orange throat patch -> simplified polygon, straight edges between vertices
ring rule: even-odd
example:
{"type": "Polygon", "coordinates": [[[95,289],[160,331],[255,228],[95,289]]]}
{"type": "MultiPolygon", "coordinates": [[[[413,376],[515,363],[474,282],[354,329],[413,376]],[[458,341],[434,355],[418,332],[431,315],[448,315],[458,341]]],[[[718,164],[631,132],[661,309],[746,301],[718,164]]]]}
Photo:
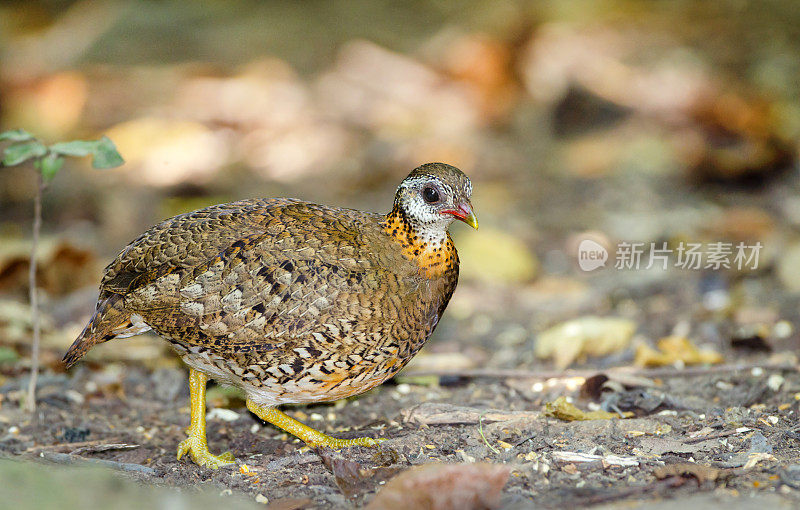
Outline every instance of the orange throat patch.
{"type": "Polygon", "coordinates": [[[457,252],[449,234],[445,232],[445,237],[441,240],[426,239],[418,233],[403,215],[396,211],[392,211],[384,221],[384,232],[398,242],[405,257],[414,262],[418,267],[420,276],[430,279],[438,278],[458,264],[457,252]]]}

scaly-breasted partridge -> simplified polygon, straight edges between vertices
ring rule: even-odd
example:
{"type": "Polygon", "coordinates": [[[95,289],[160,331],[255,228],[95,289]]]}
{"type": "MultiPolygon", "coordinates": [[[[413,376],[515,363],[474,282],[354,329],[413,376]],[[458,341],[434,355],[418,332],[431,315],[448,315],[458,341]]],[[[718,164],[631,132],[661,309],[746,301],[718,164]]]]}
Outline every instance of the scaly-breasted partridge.
{"type": "Polygon", "coordinates": [[[94,315],[63,358],[67,368],[79,360],[92,346],[112,339],[129,337],[151,329],[169,341],[190,368],[191,422],[187,438],[178,447],[178,458],[188,452],[196,463],[214,468],[234,461],[230,452],[217,456],[208,451],[205,429],[205,388],[208,378],[244,389],[249,411],[314,446],[376,445],[374,438],[336,439],[303,425],[275,408],[280,404],[331,401],[368,391],[399,371],[417,352],[433,332],[457,284],[459,261],[447,228],[455,218],[478,228],[471,204],[472,183],[458,168],[435,162],[414,169],[397,188],[392,211],[385,215],[313,204],[294,199],[252,199],[214,206],[173,217],[147,231],[127,246],[105,270],[94,315]]]}

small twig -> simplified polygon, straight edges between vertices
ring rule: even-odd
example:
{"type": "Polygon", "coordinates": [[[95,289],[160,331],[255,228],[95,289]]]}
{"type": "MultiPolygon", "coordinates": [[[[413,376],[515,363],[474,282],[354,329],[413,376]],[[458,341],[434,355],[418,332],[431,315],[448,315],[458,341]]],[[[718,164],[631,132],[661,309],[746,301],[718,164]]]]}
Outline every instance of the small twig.
{"type": "Polygon", "coordinates": [[[684,484],[685,480],[678,477],[673,477],[663,480],[659,480],[640,486],[632,487],[615,492],[602,493],[579,499],[579,503],[574,504],[575,508],[585,507],[609,502],[626,498],[633,496],[637,496],[651,492],[660,492],[666,489],[678,487],[684,484]]]}
{"type": "Polygon", "coordinates": [[[486,438],[483,432],[482,426],[483,418],[484,414],[486,414],[486,411],[485,411],[479,415],[479,433],[481,437],[487,446],[496,454],[500,454],[501,452],[491,445],[486,438]]]}
{"type": "Polygon", "coordinates": [[[33,414],[36,407],[36,391],[39,369],[40,331],[40,318],[38,304],[38,294],[36,273],[37,269],[37,251],[42,220],[42,195],[45,186],[42,173],[37,170],[37,187],[34,199],[34,219],[31,252],[29,266],[29,295],[32,315],[33,335],[31,358],[31,371],[26,403],[26,409],[33,414]]]}
{"type": "Polygon", "coordinates": [[[645,377],[658,378],[691,377],[751,370],[757,368],[765,370],[792,371],[797,371],[799,366],[783,363],[777,364],[731,364],[706,367],[674,368],[670,367],[662,368],[648,368],[614,367],[606,369],[578,370],[550,371],[537,371],[510,369],[476,369],[454,370],[420,370],[404,372],[403,376],[411,377],[424,376],[451,376],[469,378],[545,379],[555,379],[575,377],[590,377],[599,373],[613,374],[615,373],[645,377]]]}
{"type": "Polygon", "coordinates": [[[739,433],[735,429],[719,432],[719,433],[696,437],[685,440],[682,444],[694,444],[702,442],[709,440],[722,438],[739,433]]]}
{"type": "Polygon", "coordinates": [[[53,463],[62,464],[84,464],[97,465],[121,471],[140,473],[150,475],[155,475],[156,471],[152,468],[132,463],[126,463],[103,459],[95,459],[87,458],[76,455],[64,453],[50,452],[43,451],[38,456],[53,463]]]}
{"type": "Polygon", "coordinates": [[[100,439],[98,440],[85,441],[66,443],[62,443],[50,445],[46,445],[31,447],[25,450],[26,453],[46,451],[57,451],[61,450],[66,451],[72,451],[79,448],[101,444],[108,439],[100,439]]]}
{"type": "Polygon", "coordinates": [[[75,455],[80,455],[90,453],[96,453],[113,450],[127,450],[139,448],[140,445],[135,444],[117,443],[113,443],[109,444],[89,445],[71,450],[69,453],[75,455]]]}

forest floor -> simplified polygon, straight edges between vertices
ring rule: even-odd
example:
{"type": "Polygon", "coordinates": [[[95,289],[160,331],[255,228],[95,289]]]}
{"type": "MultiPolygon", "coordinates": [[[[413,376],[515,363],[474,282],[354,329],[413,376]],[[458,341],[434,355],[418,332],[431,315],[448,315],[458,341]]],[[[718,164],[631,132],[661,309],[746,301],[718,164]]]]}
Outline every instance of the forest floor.
{"type": "MultiPolygon", "coordinates": [[[[620,361],[619,354],[562,374],[540,363],[537,369],[454,368],[464,356],[446,350],[446,342],[422,357],[448,369],[417,365],[396,379],[357,398],[332,404],[289,407],[287,413],[332,435],[346,438],[366,435],[386,439],[376,448],[357,447],[339,451],[310,449],[246,411],[239,392],[212,385],[209,389],[208,435],[211,452],[232,451],[237,464],[214,471],[175,457],[189,420],[186,370],[162,351],[157,362],[87,360],[68,373],[47,370],[40,381],[38,409],[33,416],[21,410],[27,374],[15,365],[6,365],[0,392],[0,460],[0,471],[6,479],[20,481],[0,487],[0,501],[38,503],[45,493],[65,509],[77,485],[90,487],[96,499],[122,490],[118,477],[171,488],[212,507],[220,494],[244,508],[266,502],[272,508],[344,508],[368,504],[377,494],[410,491],[446,501],[461,496],[507,508],[630,508],[667,508],[717,506],[791,508],[800,504],[800,379],[795,358],[786,351],[770,353],[736,350],[736,363],[696,367],[638,369],[620,361]],[[633,417],[569,422],[544,410],[560,396],[568,396],[581,410],[600,407],[633,413],[633,417]],[[443,464],[477,467],[453,473],[414,472],[413,466],[443,464]],[[97,466],[120,472],[71,469],[69,482],[58,481],[64,474],[63,464],[97,466]],[[387,482],[406,470],[411,478],[401,489],[387,482]],[[600,389],[596,375],[603,374],[610,380],[600,389]]],[[[152,336],[101,346],[101,355],[161,348],[162,341],[152,336]]],[[[493,356],[524,356],[527,347],[508,340],[493,356]]],[[[460,332],[460,318],[445,326],[445,336],[460,332]]],[[[480,341],[469,348],[481,354],[480,341]]]]}

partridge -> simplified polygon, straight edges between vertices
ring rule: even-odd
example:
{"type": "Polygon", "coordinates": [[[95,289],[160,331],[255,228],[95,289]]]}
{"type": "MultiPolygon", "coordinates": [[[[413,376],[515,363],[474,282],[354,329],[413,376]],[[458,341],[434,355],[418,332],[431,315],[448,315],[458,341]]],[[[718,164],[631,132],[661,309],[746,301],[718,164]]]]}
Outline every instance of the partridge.
{"type": "Polygon", "coordinates": [[[152,329],[170,343],[189,367],[191,423],[187,438],[178,446],[178,459],[187,452],[197,464],[215,468],[234,461],[230,452],[215,456],[208,451],[205,426],[205,389],[208,378],[244,389],[247,407],[258,417],[302,439],[309,445],[335,448],[377,445],[374,438],[337,439],[316,431],[281,412],[276,406],[336,400],[365,392],[394,375],[418,352],[435,328],[457,285],[459,262],[456,250],[447,230],[454,218],[478,228],[471,204],[472,183],[458,168],[440,163],[428,163],[413,170],[398,186],[391,211],[384,215],[349,209],[328,207],[293,199],[253,199],[213,206],[170,218],[136,238],[105,268],[95,313],[63,358],[66,367],[74,365],[92,346],[116,338],[126,338],[152,329]]]}

